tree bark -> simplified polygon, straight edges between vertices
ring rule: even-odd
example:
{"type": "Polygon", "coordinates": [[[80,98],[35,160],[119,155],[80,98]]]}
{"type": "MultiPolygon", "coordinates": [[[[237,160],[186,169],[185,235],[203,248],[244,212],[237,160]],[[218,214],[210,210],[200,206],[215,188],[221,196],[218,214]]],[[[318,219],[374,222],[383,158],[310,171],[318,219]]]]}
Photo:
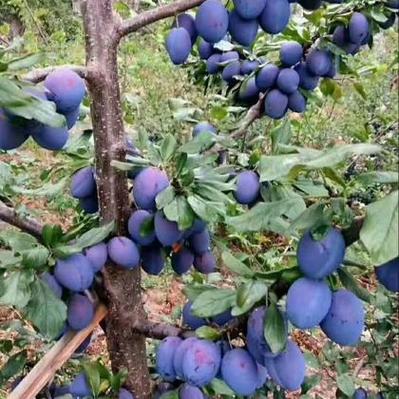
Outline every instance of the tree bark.
{"type": "MultiPolygon", "coordinates": [[[[129,214],[129,196],[126,178],[124,174],[111,167],[111,160],[123,161],[125,157],[125,142],[117,64],[117,49],[119,39],[116,30],[111,0],[86,0],[81,3],[86,39],[87,82],[92,101],[91,112],[95,143],[97,182],[101,215],[103,222],[116,221],[118,235],[124,235],[129,214]]],[[[134,393],[138,399],[149,399],[151,391],[146,355],[145,336],[124,325],[124,314],[132,314],[138,322],[145,317],[141,294],[141,279],[140,268],[130,271],[121,270],[110,264],[104,273],[104,284],[109,312],[106,324],[107,343],[113,371],[127,370],[128,376],[126,384],[134,393]]]]}

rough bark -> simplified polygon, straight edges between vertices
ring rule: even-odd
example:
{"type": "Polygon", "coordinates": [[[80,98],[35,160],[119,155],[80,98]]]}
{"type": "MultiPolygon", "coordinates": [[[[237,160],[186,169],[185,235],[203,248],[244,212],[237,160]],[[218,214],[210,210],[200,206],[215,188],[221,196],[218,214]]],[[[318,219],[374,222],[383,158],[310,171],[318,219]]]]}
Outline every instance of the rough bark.
{"type": "MultiPolygon", "coordinates": [[[[129,211],[129,196],[125,175],[110,166],[112,160],[125,160],[125,142],[117,65],[117,57],[118,37],[116,32],[112,7],[112,0],[86,0],[81,3],[85,27],[87,63],[87,82],[92,101],[91,112],[95,143],[97,181],[99,193],[101,216],[104,222],[115,219],[119,235],[125,234],[126,224],[129,211]]],[[[145,317],[142,302],[140,269],[129,271],[121,270],[109,264],[104,274],[104,284],[109,312],[106,324],[107,343],[113,370],[118,371],[125,369],[129,372],[126,384],[134,393],[138,399],[149,399],[151,388],[146,356],[145,336],[137,333],[123,325],[124,314],[133,314],[137,321],[145,317]]]]}

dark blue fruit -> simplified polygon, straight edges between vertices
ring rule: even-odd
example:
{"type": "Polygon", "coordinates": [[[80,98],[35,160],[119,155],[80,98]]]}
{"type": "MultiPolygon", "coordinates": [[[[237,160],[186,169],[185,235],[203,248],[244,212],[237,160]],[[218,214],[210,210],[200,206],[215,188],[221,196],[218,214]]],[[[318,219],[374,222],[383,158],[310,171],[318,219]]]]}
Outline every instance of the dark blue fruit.
{"type": "Polygon", "coordinates": [[[41,128],[32,133],[32,137],[36,143],[45,149],[53,151],[57,151],[63,149],[69,138],[69,132],[64,128],[56,128],[49,126],[42,126],[41,128]]]}
{"type": "Polygon", "coordinates": [[[194,261],[194,266],[196,270],[204,274],[208,274],[212,273],[216,271],[216,260],[212,252],[205,252],[204,254],[195,256],[194,261]]]}
{"type": "Polygon", "coordinates": [[[245,350],[240,348],[238,349],[233,349],[224,355],[222,362],[221,369],[223,379],[230,388],[238,395],[247,396],[251,395],[255,392],[258,385],[258,370],[257,365],[253,357],[245,350]]]}
{"type": "Polygon", "coordinates": [[[328,285],[323,281],[306,278],[300,278],[294,282],[288,290],[286,304],[286,311],[288,318],[293,325],[301,329],[306,329],[316,327],[325,317],[330,308],[332,297],[332,293],[328,285]]]}
{"type": "Polygon", "coordinates": [[[29,134],[21,127],[14,126],[10,121],[4,111],[0,108],[0,150],[12,150],[17,148],[23,144],[28,138],[29,134]]]}
{"type": "Polygon", "coordinates": [[[267,358],[265,364],[269,374],[276,384],[280,385],[284,390],[293,391],[299,389],[304,381],[306,370],[306,364],[304,356],[298,346],[292,341],[288,339],[286,350],[274,358],[267,358]]]}
{"type": "Polygon", "coordinates": [[[256,103],[258,100],[260,91],[257,85],[256,84],[256,80],[255,76],[252,76],[244,82],[242,84],[240,88],[238,96],[239,100],[245,103],[256,103]]]}
{"type": "Polygon", "coordinates": [[[93,304],[86,296],[78,294],[74,294],[68,304],[67,317],[68,324],[71,329],[77,331],[81,330],[85,328],[90,324],[93,319],[94,315],[94,308],[93,304]]]}
{"type": "Polygon", "coordinates": [[[356,346],[360,339],[364,328],[364,320],[365,314],[362,302],[358,297],[348,290],[342,289],[332,294],[332,303],[328,313],[320,325],[323,331],[331,340],[340,345],[356,346]]]}
{"type": "Polygon", "coordinates": [[[212,75],[212,74],[216,74],[220,69],[220,62],[221,54],[212,54],[207,60],[207,64],[206,62],[207,68],[207,72],[212,75]]]}
{"type": "Polygon", "coordinates": [[[73,395],[78,398],[91,397],[92,393],[90,386],[85,374],[83,372],[76,376],[75,378],[72,382],[69,388],[69,393],[73,395]]]}
{"type": "Polygon", "coordinates": [[[176,349],[181,345],[182,341],[180,338],[170,336],[161,341],[156,353],[156,369],[158,373],[165,381],[172,382],[176,379],[176,375],[175,370],[173,364],[173,360],[176,349]]]}
{"type": "Polygon", "coordinates": [[[228,310],[227,310],[220,314],[212,317],[211,321],[217,325],[219,326],[223,326],[230,322],[234,317],[232,316],[231,311],[229,308],[228,310]]]}
{"type": "Polygon", "coordinates": [[[136,203],[138,207],[147,210],[155,210],[156,206],[155,200],[157,195],[169,186],[169,181],[167,176],[165,172],[155,167],[148,167],[140,172],[134,180],[133,189],[133,195],[136,203]]]}
{"type": "Polygon", "coordinates": [[[258,30],[258,23],[256,19],[244,19],[235,11],[231,11],[229,18],[229,31],[231,36],[233,40],[245,47],[251,46],[254,42],[256,38],[258,30]]]}
{"type": "Polygon", "coordinates": [[[238,203],[243,204],[250,204],[257,199],[260,191],[260,185],[259,176],[255,172],[251,171],[245,171],[238,174],[236,182],[236,191],[234,192],[234,196],[238,203]]]}
{"type": "Polygon", "coordinates": [[[176,348],[173,358],[173,365],[176,376],[180,379],[184,379],[183,372],[183,361],[186,351],[193,346],[196,341],[198,341],[199,340],[195,337],[190,337],[186,339],[176,348]]]}
{"type": "Polygon", "coordinates": [[[190,329],[194,330],[207,324],[207,322],[205,319],[195,316],[192,312],[192,301],[188,301],[183,308],[183,314],[182,312],[183,320],[183,325],[187,325],[190,329]]]}
{"type": "Polygon", "coordinates": [[[291,111],[295,112],[300,113],[304,112],[306,109],[306,102],[307,104],[306,98],[302,95],[300,91],[297,90],[288,96],[288,107],[291,111]]]}
{"type": "Polygon", "coordinates": [[[236,76],[240,75],[241,67],[240,61],[232,61],[224,67],[222,74],[222,79],[228,83],[233,83],[235,80],[235,76],[236,76]]]}
{"type": "Polygon", "coordinates": [[[80,116],[80,107],[76,108],[76,109],[64,114],[66,121],[68,130],[72,128],[76,123],[78,120],[80,116]]]}
{"type": "Polygon", "coordinates": [[[179,252],[175,253],[172,254],[171,260],[171,264],[173,269],[177,274],[181,275],[187,273],[190,269],[193,264],[194,260],[194,254],[187,248],[183,247],[179,252]]]}
{"type": "Polygon", "coordinates": [[[197,31],[203,39],[210,43],[215,43],[223,39],[227,32],[228,28],[229,18],[227,10],[219,0],[206,0],[199,8],[197,13],[195,22],[197,31]]]}
{"type": "Polygon", "coordinates": [[[179,241],[182,237],[183,233],[178,227],[177,223],[173,221],[168,220],[161,211],[157,211],[154,218],[154,223],[155,233],[158,240],[162,245],[167,246],[171,246],[179,241]]]}
{"type": "Polygon", "coordinates": [[[71,193],[74,198],[83,198],[91,196],[96,193],[96,182],[94,176],[94,168],[90,166],[81,169],[73,175],[71,185],[71,193]]]}
{"type": "Polygon", "coordinates": [[[217,130],[214,126],[207,122],[201,122],[194,126],[192,135],[195,137],[199,136],[200,134],[205,132],[217,135],[217,130]]]}
{"type": "Polygon", "coordinates": [[[298,2],[301,6],[307,10],[315,10],[321,7],[322,1],[323,0],[298,0],[298,2]]]}
{"type": "Polygon", "coordinates": [[[185,63],[191,51],[192,45],[191,39],[189,34],[186,29],[182,28],[173,28],[170,32],[167,38],[166,43],[166,48],[169,55],[172,61],[176,65],[180,65],[185,63]]]}
{"type": "Polygon", "coordinates": [[[359,12],[354,12],[350,20],[348,28],[348,33],[349,39],[352,43],[357,44],[361,44],[367,37],[369,33],[369,24],[367,19],[365,15],[359,12]]]}
{"type": "Polygon", "coordinates": [[[145,210],[138,210],[133,212],[129,219],[128,224],[128,230],[130,235],[134,241],[140,245],[149,245],[153,243],[156,239],[155,235],[155,231],[147,232],[144,234],[141,232],[144,225],[152,222],[153,218],[152,214],[145,210]]]}
{"type": "Polygon", "coordinates": [[[320,78],[317,76],[312,75],[308,70],[305,63],[301,63],[294,68],[297,72],[300,78],[299,86],[304,89],[307,90],[313,90],[318,86],[320,78]]]}
{"type": "Polygon", "coordinates": [[[345,46],[349,39],[348,38],[348,32],[346,28],[342,25],[340,25],[336,27],[333,33],[332,39],[333,43],[342,48],[343,47],[345,46]]]}
{"type": "Polygon", "coordinates": [[[189,34],[192,44],[194,44],[197,38],[198,34],[196,30],[194,18],[190,15],[185,13],[178,15],[176,24],[173,24],[176,26],[180,28],[184,28],[189,34]]]}
{"type": "Polygon", "coordinates": [[[262,388],[270,377],[266,368],[258,363],[257,362],[258,376],[257,389],[258,389],[262,388]]]}
{"type": "Polygon", "coordinates": [[[259,66],[260,65],[259,61],[256,60],[252,61],[248,60],[244,60],[241,64],[241,72],[239,72],[243,75],[248,75],[255,71],[259,66]]]}
{"type": "Polygon", "coordinates": [[[259,19],[260,25],[265,32],[272,34],[276,34],[281,32],[285,29],[288,24],[290,17],[291,11],[289,2],[286,0],[276,0],[272,1],[268,0],[259,19]]]}
{"type": "Polygon", "coordinates": [[[236,51],[229,51],[221,54],[220,58],[220,62],[224,65],[226,65],[230,62],[239,60],[239,53],[236,51]]]}
{"type": "Polygon", "coordinates": [[[272,87],[273,87],[276,82],[278,74],[279,74],[279,69],[276,65],[272,64],[268,64],[261,68],[256,77],[256,84],[258,88],[262,91],[263,91],[272,87]]]}
{"type": "Polygon", "coordinates": [[[46,272],[41,275],[41,280],[46,283],[46,284],[54,294],[57,298],[61,298],[63,293],[63,290],[61,286],[53,275],[47,272],[46,272]]]}
{"type": "Polygon", "coordinates": [[[92,214],[98,212],[99,208],[98,200],[97,195],[95,195],[88,197],[79,199],[79,203],[81,208],[87,213],[92,214]]]}
{"type": "Polygon", "coordinates": [[[354,399],[367,399],[368,397],[367,391],[362,388],[357,388],[355,392],[353,398],[354,399]]]}
{"type": "Polygon", "coordinates": [[[159,275],[164,268],[165,264],[165,255],[162,248],[158,245],[149,245],[151,246],[141,247],[141,266],[148,274],[153,275],[159,275]]]}
{"type": "Polygon", "coordinates": [[[302,59],[303,54],[303,50],[302,45],[298,43],[293,41],[292,42],[288,42],[283,44],[280,50],[280,59],[282,63],[286,66],[292,66],[296,64],[302,59]]]}
{"type": "Polygon", "coordinates": [[[134,395],[127,390],[128,389],[121,388],[119,391],[118,399],[135,399],[134,395]]]}
{"type": "Polygon", "coordinates": [[[180,387],[179,392],[179,399],[205,399],[205,397],[200,389],[194,386],[188,384],[184,384],[180,387]]]}
{"type": "Polygon", "coordinates": [[[220,368],[221,358],[220,350],[216,344],[210,341],[202,340],[196,340],[186,351],[183,357],[182,367],[184,379],[190,384],[198,387],[202,387],[210,383],[216,376],[220,368]]]}
{"type": "Polygon", "coordinates": [[[64,259],[58,259],[55,267],[54,274],[58,282],[63,286],[72,291],[79,292],[86,290],[92,285],[94,277],[93,269],[88,259],[83,254],[76,254],[64,259]]]}
{"type": "Polygon", "coordinates": [[[399,258],[396,258],[376,268],[376,273],[378,281],[387,289],[392,292],[399,292],[399,258]]]}
{"type": "Polygon", "coordinates": [[[286,94],[290,94],[294,92],[298,89],[300,78],[297,72],[293,69],[287,68],[283,68],[285,69],[281,69],[277,78],[277,86],[280,91],[286,94]]]}
{"type": "Polygon", "coordinates": [[[121,267],[125,269],[132,269],[138,266],[140,261],[140,255],[139,250],[137,246],[133,241],[126,237],[119,236],[111,239],[108,243],[108,254],[111,260],[116,264],[121,267]]]}
{"type": "Polygon", "coordinates": [[[265,114],[273,119],[281,119],[285,114],[287,110],[288,104],[288,97],[278,89],[273,89],[266,95],[265,102],[265,114]]]}
{"type": "Polygon", "coordinates": [[[325,237],[320,240],[315,240],[310,232],[306,232],[299,242],[297,252],[297,257],[300,270],[308,277],[314,279],[321,279],[326,277],[338,269],[344,260],[345,252],[345,241],[339,229],[331,228],[325,237]]]}
{"type": "Polygon", "coordinates": [[[191,235],[189,239],[190,247],[194,254],[196,255],[200,255],[210,250],[211,240],[209,232],[206,228],[202,232],[195,234],[191,235]]]}
{"type": "Polygon", "coordinates": [[[47,98],[51,101],[55,102],[58,111],[62,113],[67,113],[77,109],[85,96],[85,85],[83,79],[73,71],[66,68],[53,71],[49,74],[44,81],[44,85],[47,90],[47,98]]]}
{"type": "Polygon", "coordinates": [[[201,39],[199,44],[198,47],[199,54],[201,59],[206,60],[214,53],[214,48],[213,44],[209,43],[202,39],[201,39]]]}
{"type": "Polygon", "coordinates": [[[324,76],[330,70],[332,62],[332,58],[330,53],[328,51],[315,49],[310,52],[306,58],[306,66],[310,73],[316,76],[324,76]]]}
{"type": "Polygon", "coordinates": [[[242,18],[247,19],[253,19],[259,17],[264,9],[266,4],[266,0],[233,0],[234,5],[237,12],[242,18]]]}

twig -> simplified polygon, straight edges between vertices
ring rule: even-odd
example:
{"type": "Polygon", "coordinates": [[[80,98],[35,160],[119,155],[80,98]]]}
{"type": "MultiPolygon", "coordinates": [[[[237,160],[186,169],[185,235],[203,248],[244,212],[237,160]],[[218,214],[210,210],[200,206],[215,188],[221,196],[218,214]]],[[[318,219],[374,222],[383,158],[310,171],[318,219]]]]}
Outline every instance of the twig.
{"type": "Polygon", "coordinates": [[[42,232],[43,226],[37,221],[31,218],[19,216],[15,209],[6,206],[0,203],[0,220],[1,220],[22,230],[41,240],[42,236],[42,232]]]}
{"type": "Polygon", "coordinates": [[[23,79],[29,81],[33,83],[38,83],[44,80],[47,76],[47,75],[56,70],[66,68],[70,69],[74,71],[80,76],[85,79],[86,77],[87,79],[87,68],[83,66],[71,65],[65,65],[61,66],[51,67],[40,69],[36,69],[30,72],[23,77],[23,79]]]}
{"type": "Polygon", "coordinates": [[[180,0],[167,5],[158,7],[148,11],[142,13],[130,19],[121,22],[117,28],[117,34],[119,39],[131,33],[135,32],[139,29],[153,23],[166,18],[173,16],[177,14],[193,8],[203,3],[206,0],[180,0]]]}

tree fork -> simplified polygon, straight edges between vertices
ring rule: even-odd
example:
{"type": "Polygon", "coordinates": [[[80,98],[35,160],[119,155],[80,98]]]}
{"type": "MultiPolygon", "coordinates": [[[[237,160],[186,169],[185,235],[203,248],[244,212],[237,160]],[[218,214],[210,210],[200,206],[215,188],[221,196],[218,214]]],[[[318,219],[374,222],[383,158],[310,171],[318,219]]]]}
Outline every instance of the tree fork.
{"type": "MultiPolygon", "coordinates": [[[[129,212],[129,196],[126,177],[111,166],[111,160],[125,161],[125,139],[122,115],[117,63],[117,49],[119,43],[111,0],[85,0],[82,4],[82,10],[86,40],[87,83],[91,98],[91,111],[96,153],[96,174],[101,215],[103,222],[115,220],[118,234],[123,235],[126,231],[126,224],[129,212]]],[[[128,370],[127,387],[132,390],[138,399],[149,399],[151,395],[150,377],[147,366],[145,336],[123,325],[125,314],[133,314],[138,322],[145,317],[142,303],[140,267],[130,271],[124,271],[109,265],[104,272],[104,284],[109,312],[106,322],[107,343],[113,370],[118,371],[124,369],[128,370]]]]}

